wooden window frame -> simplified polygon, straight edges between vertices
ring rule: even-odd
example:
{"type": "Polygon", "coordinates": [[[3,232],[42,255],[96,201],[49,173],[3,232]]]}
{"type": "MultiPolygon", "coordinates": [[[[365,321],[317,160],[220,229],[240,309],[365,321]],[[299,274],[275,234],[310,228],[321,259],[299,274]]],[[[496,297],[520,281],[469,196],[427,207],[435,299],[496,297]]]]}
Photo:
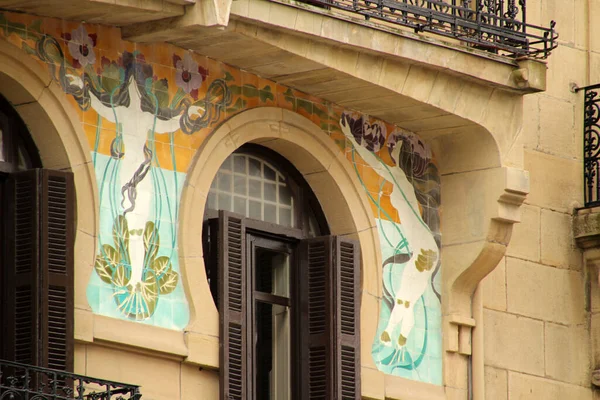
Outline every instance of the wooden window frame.
{"type": "MultiPolygon", "coordinates": [[[[360,398],[360,344],[359,333],[360,295],[360,251],[358,242],[328,235],[329,230],[319,203],[306,182],[290,163],[272,151],[256,145],[245,145],[238,152],[258,156],[279,169],[286,177],[295,198],[296,228],[250,219],[232,212],[207,209],[205,213],[203,236],[204,255],[210,287],[220,314],[220,360],[221,400],[254,399],[255,363],[253,335],[256,329],[253,311],[257,300],[254,292],[253,239],[272,241],[290,249],[290,302],[291,309],[290,332],[290,361],[291,400],[360,398]],[[308,272],[310,247],[312,242],[321,244],[327,248],[327,260],[315,267],[329,270],[324,276],[328,282],[323,282],[327,304],[325,314],[318,313],[317,318],[321,318],[324,329],[319,340],[327,340],[327,345],[322,349],[325,357],[319,361],[324,375],[316,374],[308,364],[315,362],[309,353],[311,346],[309,323],[311,310],[309,306],[309,284],[301,284],[310,277],[308,272]],[[348,298],[347,285],[343,288],[341,245],[352,249],[352,263],[344,268],[353,275],[352,299],[354,308],[351,319],[342,310],[342,297],[348,298]],[[316,216],[320,237],[310,237],[308,216],[311,211],[316,216]],[[351,320],[352,336],[342,329],[343,322],[351,320]]],[[[274,303],[280,299],[270,298],[274,303]]]]}

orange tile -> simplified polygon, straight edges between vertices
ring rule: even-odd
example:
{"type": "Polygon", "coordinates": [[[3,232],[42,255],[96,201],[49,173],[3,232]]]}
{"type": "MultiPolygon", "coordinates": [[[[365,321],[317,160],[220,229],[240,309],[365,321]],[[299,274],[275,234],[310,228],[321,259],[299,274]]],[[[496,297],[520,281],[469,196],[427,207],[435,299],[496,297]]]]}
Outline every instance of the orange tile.
{"type": "Polygon", "coordinates": [[[251,85],[259,89],[259,77],[256,75],[246,71],[240,70],[241,74],[242,84],[245,85],[251,85]]]}
{"type": "Polygon", "coordinates": [[[187,172],[191,163],[193,153],[191,149],[187,148],[180,148],[178,147],[175,154],[176,156],[177,171],[185,173],[187,172]]]}
{"type": "Polygon", "coordinates": [[[190,149],[192,148],[193,136],[195,134],[186,134],[182,132],[184,131],[179,130],[174,133],[174,141],[176,146],[190,149]]]}
{"type": "Polygon", "coordinates": [[[57,39],[60,39],[62,32],[62,23],[60,20],[53,18],[43,18],[42,23],[42,32],[48,35],[52,36],[57,39]]]}
{"type": "Polygon", "coordinates": [[[155,45],[153,62],[160,64],[167,67],[174,67],[173,62],[173,50],[171,45],[165,44],[158,44],[155,45]]]}

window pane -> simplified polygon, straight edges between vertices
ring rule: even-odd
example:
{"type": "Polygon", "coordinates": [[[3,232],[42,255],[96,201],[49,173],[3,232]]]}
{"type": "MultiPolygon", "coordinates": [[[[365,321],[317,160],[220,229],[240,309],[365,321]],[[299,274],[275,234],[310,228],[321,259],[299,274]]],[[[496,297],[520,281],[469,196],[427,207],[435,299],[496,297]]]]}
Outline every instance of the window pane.
{"type": "Polygon", "coordinates": [[[224,191],[230,192],[231,190],[232,177],[231,175],[227,173],[219,172],[218,175],[218,186],[219,190],[224,191]]]}
{"type": "Polygon", "coordinates": [[[282,225],[289,226],[293,226],[292,221],[292,214],[291,209],[280,207],[279,210],[279,224],[282,225]]]}
{"type": "Polygon", "coordinates": [[[253,219],[262,220],[262,206],[261,202],[252,200],[249,200],[249,210],[248,217],[253,219]]]}
{"type": "Polygon", "coordinates": [[[255,312],[255,335],[256,339],[255,354],[256,373],[255,378],[255,398],[262,400],[290,400],[290,315],[289,308],[282,306],[257,302],[255,312]]]}
{"type": "Polygon", "coordinates": [[[277,207],[274,205],[265,203],[264,206],[264,220],[268,222],[275,223],[277,223],[277,207]]]}
{"type": "Polygon", "coordinates": [[[249,179],[249,196],[254,198],[261,199],[262,197],[261,185],[261,181],[259,180],[253,179],[249,179]]]}
{"type": "Polygon", "coordinates": [[[289,255],[286,253],[273,251],[268,249],[260,248],[256,248],[255,257],[255,290],[284,297],[290,297],[289,283],[290,275],[289,255]]]}
{"type": "Polygon", "coordinates": [[[255,176],[259,177],[262,175],[261,172],[261,162],[258,160],[253,158],[249,158],[249,175],[251,176],[255,176]]]}
{"type": "Polygon", "coordinates": [[[275,183],[271,183],[265,182],[264,185],[264,199],[269,201],[276,202],[277,200],[276,188],[276,184],[275,183]]]}
{"type": "Polygon", "coordinates": [[[273,181],[277,180],[276,179],[276,172],[271,168],[266,165],[264,165],[264,175],[265,179],[273,181]]]}
{"type": "Polygon", "coordinates": [[[210,209],[217,209],[217,201],[216,194],[214,193],[209,193],[207,201],[207,207],[210,209]]]}
{"type": "Polygon", "coordinates": [[[243,197],[234,196],[234,212],[239,214],[246,215],[246,199],[243,197]]]}
{"type": "Polygon", "coordinates": [[[292,194],[288,187],[288,186],[279,184],[279,200],[280,204],[291,205],[292,194]]]}
{"type": "Polygon", "coordinates": [[[246,195],[247,193],[246,177],[244,176],[240,176],[236,175],[235,177],[234,175],[234,192],[237,194],[246,195]]]}
{"type": "Polygon", "coordinates": [[[239,155],[235,155],[237,156],[234,156],[234,172],[245,174],[246,174],[246,156],[239,155]]]}
{"type": "Polygon", "coordinates": [[[218,196],[218,209],[226,210],[229,211],[233,211],[231,197],[231,195],[224,193],[219,193],[218,196]]]}
{"type": "Polygon", "coordinates": [[[217,173],[216,177],[211,184],[207,206],[212,209],[222,209],[239,213],[248,217],[286,226],[294,226],[294,202],[293,197],[285,178],[279,170],[257,157],[243,154],[235,153],[228,157],[217,173]]]}

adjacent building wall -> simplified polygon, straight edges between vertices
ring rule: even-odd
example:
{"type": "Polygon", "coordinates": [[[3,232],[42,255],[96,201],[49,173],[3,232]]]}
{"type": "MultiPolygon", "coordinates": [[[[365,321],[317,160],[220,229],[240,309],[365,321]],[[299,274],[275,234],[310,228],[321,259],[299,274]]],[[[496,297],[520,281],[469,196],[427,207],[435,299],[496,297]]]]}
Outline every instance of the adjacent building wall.
{"type": "Polygon", "coordinates": [[[573,93],[570,89],[573,84],[583,86],[600,82],[600,33],[595,22],[600,18],[600,5],[595,1],[527,0],[527,21],[539,25],[556,19],[560,45],[548,59],[547,91],[525,96],[523,125],[519,136],[505,160],[508,165],[523,167],[530,172],[531,188],[522,210],[522,223],[515,226],[506,257],[480,287],[483,298],[486,399],[591,399],[590,380],[590,337],[587,308],[586,281],[581,252],[575,247],[571,230],[573,208],[583,206],[582,170],[583,92],[573,93]]]}

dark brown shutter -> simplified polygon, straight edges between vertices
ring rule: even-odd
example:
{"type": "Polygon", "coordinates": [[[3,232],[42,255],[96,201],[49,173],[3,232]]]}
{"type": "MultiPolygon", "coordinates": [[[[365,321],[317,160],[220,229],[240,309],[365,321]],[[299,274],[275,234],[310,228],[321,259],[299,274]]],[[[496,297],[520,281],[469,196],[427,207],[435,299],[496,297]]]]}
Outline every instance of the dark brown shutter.
{"type": "Polygon", "coordinates": [[[75,207],[73,181],[73,175],[67,172],[48,170],[41,170],[41,176],[40,182],[41,188],[40,215],[41,219],[40,240],[40,265],[42,273],[43,288],[41,292],[42,296],[42,333],[45,365],[50,368],[68,371],[73,371],[74,335],[73,329],[74,315],[74,273],[73,269],[74,245],[74,217],[75,207]]]}
{"type": "Polygon", "coordinates": [[[305,240],[300,244],[299,278],[301,341],[300,345],[301,367],[300,376],[301,400],[341,400],[360,399],[359,314],[360,275],[359,250],[358,244],[352,241],[332,236],[327,236],[305,240]]]}
{"type": "Polygon", "coordinates": [[[336,385],[337,399],[346,400],[355,400],[361,398],[360,381],[360,337],[359,333],[360,297],[360,248],[357,242],[339,237],[334,240],[335,246],[334,279],[335,291],[336,332],[333,336],[338,339],[335,345],[336,385]]]}
{"type": "Polygon", "coordinates": [[[7,247],[7,257],[5,267],[4,313],[7,317],[7,327],[5,331],[4,355],[15,361],[63,370],[73,371],[73,298],[74,198],[72,173],[38,169],[11,174],[7,187],[7,214],[8,218],[7,247]]]}
{"type": "Polygon", "coordinates": [[[219,215],[219,279],[220,349],[220,387],[222,400],[248,400],[249,375],[248,364],[247,333],[246,272],[245,218],[220,210],[219,215]]]}
{"type": "Polygon", "coordinates": [[[6,261],[4,266],[5,280],[3,305],[5,322],[4,331],[3,349],[4,357],[17,362],[35,365],[41,365],[41,353],[39,333],[40,299],[38,295],[41,287],[41,279],[37,255],[39,251],[39,175],[37,169],[11,175],[6,188],[7,221],[6,242],[6,261]]]}

